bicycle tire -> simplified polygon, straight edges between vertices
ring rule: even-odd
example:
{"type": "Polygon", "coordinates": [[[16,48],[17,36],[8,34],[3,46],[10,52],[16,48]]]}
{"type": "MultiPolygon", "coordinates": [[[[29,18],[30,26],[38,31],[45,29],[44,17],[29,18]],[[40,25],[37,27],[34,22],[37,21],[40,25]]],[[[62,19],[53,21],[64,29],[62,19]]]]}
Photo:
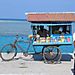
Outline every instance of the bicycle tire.
{"type": "MultiPolygon", "coordinates": [[[[60,62],[62,56],[61,53],[60,49],[56,46],[48,46],[44,48],[43,51],[43,58],[45,63],[56,63],[60,62]],[[46,57],[46,51],[47,53],[48,54],[50,54],[50,50],[49,53],[48,52],[47,50],[50,48],[56,48],[56,52],[55,56],[50,56],[52,55],[48,56],[48,55],[46,57]]],[[[52,49],[52,51],[53,51],[53,50],[52,49]]]]}
{"type": "Polygon", "coordinates": [[[0,52],[0,56],[3,61],[9,61],[13,59],[14,59],[15,55],[16,57],[17,52],[16,47],[11,44],[7,44],[3,46],[0,52]]]}

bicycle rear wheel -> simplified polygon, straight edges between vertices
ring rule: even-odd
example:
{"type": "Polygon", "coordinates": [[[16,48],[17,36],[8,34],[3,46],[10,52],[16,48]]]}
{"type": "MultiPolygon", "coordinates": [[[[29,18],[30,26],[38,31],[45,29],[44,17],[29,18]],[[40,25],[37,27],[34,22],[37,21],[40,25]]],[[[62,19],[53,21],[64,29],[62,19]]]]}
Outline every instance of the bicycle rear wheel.
{"type": "Polygon", "coordinates": [[[16,48],[11,44],[7,44],[3,46],[0,52],[0,57],[1,57],[3,61],[10,61],[11,60],[16,56],[17,52],[16,48]]]}

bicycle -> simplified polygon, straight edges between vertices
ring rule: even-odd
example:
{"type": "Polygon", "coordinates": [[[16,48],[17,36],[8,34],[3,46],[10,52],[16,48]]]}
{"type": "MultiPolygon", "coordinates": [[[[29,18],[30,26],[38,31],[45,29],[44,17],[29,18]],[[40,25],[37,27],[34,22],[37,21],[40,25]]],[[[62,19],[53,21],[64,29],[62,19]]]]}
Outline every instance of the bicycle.
{"type": "MultiPolygon", "coordinates": [[[[7,44],[3,46],[0,52],[0,57],[1,57],[3,61],[9,61],[13,59],[17,54],[17,46],[23,53],[23,54],[25,57],[29,55],[28,51],[30,47],[31,46],[32,46],[34,51],[35,51],[35,54],[38,54],[38,51],[37,53],[34,47],[33,42],[34,40],[32,39],[37,38],[35,36],[31,36],[28,40],[24,41],[25,40],[19,40],[19,35],[16,35],[16,40],[11,44],[7,44]],[[25,45],[28,44],[27,48],[23,48],[23,45],[25,45]]],[[[44,61],[48,63],[48,61],[52,60],[50,61],[52,61],[56,59],[57,58],[59,59],[57,61],[60,61],[61,57],[61,53],[59,48],[54,46],[44,46],[42,50],[43,51],[39,53],[43,53],[42,54],[44,61]],[[53,51],[54,51],[54,52],[53,53],[53,51]],[[51,55],[51,53],[52,53],[52,54],[51,55]],[[47,57],[48,56],[50,57],[47,57]],[[59,55],[59,58],[58,57],[59,55]],[[49,58],[49,59],[48,60],[48,58],[49,58]]],[[[21,38],[23,38],[22,36],[21,38]]]]}
{"type": "MultiPolygon", "coordinates": [[[[25,57],[29,55],[25,53],[29,53],[27,52],[30,46],[31,45],[33,44],[31,44],[32,40],[26,40],[28,41],[21,40],[17,40],[19,39],[19,35],[16,35],[16,39],[12,44],[8,44],[4,45],[0,51],[0,57],[1,57],[3,61],[9,61],[13,59],[17,54],[17,46],[21,51],[22,53],[23,51],[23,54],[25,57]],[[27,45],[25,44],[29,44],[27,50],[25,50],[24,47],[23,49],[21,45],[27,45]]],[[[22,37],[21,37],[22,39],[24,38],[22,37]]],[[[26,36],[27,36],[27,35],[26,34],[26,36]]]]}

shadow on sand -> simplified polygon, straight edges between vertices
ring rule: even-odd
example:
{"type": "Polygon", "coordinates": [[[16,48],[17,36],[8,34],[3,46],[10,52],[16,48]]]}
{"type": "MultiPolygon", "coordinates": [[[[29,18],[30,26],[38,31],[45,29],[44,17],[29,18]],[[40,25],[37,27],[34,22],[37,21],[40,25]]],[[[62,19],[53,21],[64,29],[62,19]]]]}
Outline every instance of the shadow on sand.
{"type": "MultiPolygon", "coordinates": [[[[62,61],[71,61],[72,57],[71,55],[67,54],[63,54],[61,60],[62,61]]],[[[33,57],[35,61],[39,61],[44,59],[43,58],[41,54],[34,54],[33,57]]]]}

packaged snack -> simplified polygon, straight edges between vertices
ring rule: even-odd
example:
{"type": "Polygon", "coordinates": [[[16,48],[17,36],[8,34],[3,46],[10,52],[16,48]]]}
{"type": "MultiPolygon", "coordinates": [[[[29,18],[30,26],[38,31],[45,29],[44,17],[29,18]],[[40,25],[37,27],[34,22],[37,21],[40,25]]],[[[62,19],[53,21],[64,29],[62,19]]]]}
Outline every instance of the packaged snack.
{"type": "Polygon", "coordinates": [[[40,42],[42,43],[46,42],[46,38],[44,37],[40,37],[40,42]]]}
{"type": "Polygon", "coordinates": [[[50,37],[47,37],[46,40],[46,42],[50,42],[50,37]]]}

